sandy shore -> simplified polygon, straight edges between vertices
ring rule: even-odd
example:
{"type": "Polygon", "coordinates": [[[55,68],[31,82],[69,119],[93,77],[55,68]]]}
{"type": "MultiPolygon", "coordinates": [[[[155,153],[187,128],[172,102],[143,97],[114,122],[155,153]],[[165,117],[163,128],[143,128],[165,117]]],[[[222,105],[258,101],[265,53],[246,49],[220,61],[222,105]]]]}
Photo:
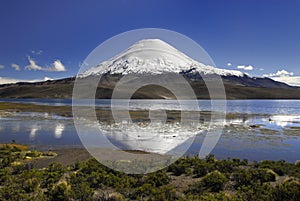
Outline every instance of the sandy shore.
{"type": "Polygon", "coordinates": [[[84,148],[61,148],[63,149],[52,150],[58,155],[52,158],[45,158],[37,159],[29,162],[33,165],[34,168],[44,168],[48,166],[50,164],[56,162],[60,163],[64,165],[69,165],[73,164],[77,161],[83,161],[88,159],[92,157],[84,148]]]}
{"type": "MultiPolygon", "coordinates": [[[[134,150],[129,151],[125,151],[108,149],[101,148],[98,150],[93,150],[93,152],[97,158],[101,158],[102,162],[108,165],[115,162],[122,162],[129,163],[127,162],[142,163],[147,163],[159,164],[164,165],[168,159],[168,163],[174,162],[175,158],[169,155],[163,155],[134,150]]],[[[78,161],[84,161],[88,159],[94,157],[84,148],[60,148],[62,149],[51,150],[57,154],[57,156],[53,157],[46,158],[42,158],[30,161],[34,168],[39,168],[37,169],[48,167],[52,163],[56,162],[60,163],[64,165],[71,165],[78,161]]]]}

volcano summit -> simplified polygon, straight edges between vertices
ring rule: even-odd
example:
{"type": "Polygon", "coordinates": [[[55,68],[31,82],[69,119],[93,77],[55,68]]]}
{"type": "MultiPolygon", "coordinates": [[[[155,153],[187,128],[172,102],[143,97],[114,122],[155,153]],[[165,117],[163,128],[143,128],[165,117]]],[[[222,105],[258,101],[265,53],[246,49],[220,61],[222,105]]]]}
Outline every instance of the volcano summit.
{"type": "Polygon", "coordinates": [[[216,74],[222,76],[237,76],[242,77],[246,75],[239,71],[231,70],[233,71],[228,70],[220,69],[209,66],[194,60],[172,46],[165,42],[159,39],[145,39],[139,41],[133,45],[123,52],[109,60],[102,63],[88,70],[79,76],[84,77],[92,75],[115,74],[119,74],[124,75],[133,73],[136,74],[141,74],[146,73],[153,74],[176,73],[180,73],[199,74],[203,75],[208,74],[216,74]]]}

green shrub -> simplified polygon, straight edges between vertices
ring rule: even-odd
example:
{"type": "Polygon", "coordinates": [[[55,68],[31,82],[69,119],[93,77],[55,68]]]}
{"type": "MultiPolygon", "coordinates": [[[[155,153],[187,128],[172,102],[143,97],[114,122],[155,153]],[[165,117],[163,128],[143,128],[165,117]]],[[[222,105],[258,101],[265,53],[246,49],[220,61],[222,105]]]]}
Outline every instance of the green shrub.
{"type": "Polygon", "coordinates": [[[272,196],[272,200],[275,201],[299,201],[300,199],[300,182],[298,181],[289,181],[282,184],[277,185],[272,196]]]}
{"type": "Polygon", "coordinates": [[[217,171],[215,171],[210,173],[209,173],[205,176],[199,181],[191,185],[187,191],[187,193],[198,194],[202,194],[205,192],[219,192],[223,190],[225,185],[228,181],[228,178],[223,174],[217,171]]]}
{"type": "Polygon", "coordinates": [[[48,193],[49,200],[54,201],[65,201],[70,199],[71,193],[70,188],[66,182],[63,182],[53,186],[49,191],[48,189],[47,195],[48,193]]]}

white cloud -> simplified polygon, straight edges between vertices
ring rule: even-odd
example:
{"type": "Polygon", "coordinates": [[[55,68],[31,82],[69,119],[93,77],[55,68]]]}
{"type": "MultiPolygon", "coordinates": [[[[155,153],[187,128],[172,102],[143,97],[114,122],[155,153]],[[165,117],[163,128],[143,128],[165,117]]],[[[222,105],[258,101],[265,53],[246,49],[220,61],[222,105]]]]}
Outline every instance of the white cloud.
{"type": "Polygon", "coordinates": [[[4,65],[0,65],[0,69],[4,69],[6,67],[4,65]]]}
{"type": "Polygon", "coordinates": [[[13,63],[12,65],[11,63],[11,67],[15,69],[16,71],[20,71],[20,66],[17,64],[13,63]]]}
{"type": "Polygon", "coordinates": [[[66,71],[66,69],[64,65],[62,64],[60,60],[55,60],[57,61],[54,61],[51,68],[50,67],[51,70],[49,71],[58,71],[56,72],[66,71]]]}
{"type": "Polygon", "coordinates": [[[230,63],[227,63],[227,66],[232,66],[232,63],[228,62],[230,63]]]}
{"type": "Polygon", "coordinates": [[[44,71],[57,72],[61,72],[66,71],[66,69],[64,65],[62,64],[60,60],[55,60],[51,66],[49,67],[44,67],[37,65],[35,61],[32,58],[28,57],[29,65],[26,66],[25,69],[30,70],[37,70],[44,71]]]}
{"type": "Polygon", "coordinates": [[[54,80],[53,79],[49,77],[45,77],[44,79],[39,79],[27,80],[19,79],[4,77],[0,77],[0,84],[11,84],[21,82],[38,82],[50,80],[54,80]]]}
{"type": "Polygon", "coordinates": [[[289,72],[285,70],[280,70],[275,73],[272,73],[264,75],[262,76],[269,77],[283,77],[292,76],[295,74],[293,72],[289,72]]]}
{"type": "Polygon", "coordinates": [[[43,81],[45,81],[54,80],[52,78],[48,77],[44,77],[43,81]]]}
{"type": "Polygon", "coordinates": [[[283,82],[289,85],[294,86],[300,86],[300,76],[294,76],[294,72],[289,72],[285,70],[280,70],[275,73],[273,73],[262,75],[265,77],[269,77],[276,81],[283,82]]]}
{"type": "Polygon", "coordinates": [[[292,86],[300,86],[300,76],[292,76],[294,77],[288,76],[284,76],[280,77],[272,77],[273,80],[286,83],[292,86]]]}
{"type": "Polygon", "coordinates": [[[239,65],[238,64],[237,69],[249,70],[249,71],[254,69],[254,67],[250,65],[245,66],[247,65],[239,65]]]}

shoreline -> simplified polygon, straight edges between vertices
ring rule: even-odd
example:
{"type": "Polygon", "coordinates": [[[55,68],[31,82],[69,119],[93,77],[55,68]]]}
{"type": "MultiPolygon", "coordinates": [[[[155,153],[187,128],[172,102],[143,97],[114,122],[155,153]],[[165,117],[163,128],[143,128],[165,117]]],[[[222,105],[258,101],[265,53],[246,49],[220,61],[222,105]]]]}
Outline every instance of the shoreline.
{"type": "MultiPolygon", "coordinates": [[[[229,121],[225,127],[232,132],[228,133],[223,133],[223,138],[227,144],[231,137],[237,140],[244,140],[244,143],[255,143],[254,146],[256,146],[256,141],[263,140],[267,142],[274,143],[278,142],[279,144],[282,140],[295,139],[300,137],[300,127],[296,126],[292,127],[285,127],[280,134],[275,128],[264,127],[267,125],[277,123],[267,114],[257,114],[235,113],[228,113],[225,118],[229,121]],[[257,117],[266,119],[265,125],[256,122],[248,124],[244,123],[248,119],[255,118],[257,117]],[[255,133],[265,133],[259,136],[252,135],[255,133]],[[237,121],[231,121],[232,120],[239,120],[237,121]]],[[[70,106],[39,105],[28,103],[22,103],[0,102],[0,113],[9,113],[13,115],[20,112],[27,112],[48,113],[49,116],[54,115],[66,116],[70,117],[72,115],[65,115],[67,114],[71,114],[72,110],[70,106]]],[[[59,152],[59,157],[52,161],[61,161],[67,164],[71,163],[68,158],[69,157],[72,162],[83,158],[85,159],[92,156],[79,144],[69,145],[54,145],[32,144],[31,147],[45,150],[53,150],[59,152]],[[78,156],[72,156],[72,149],[78,156]]],[[[147,120],[148,111],[133,111],[132,116],[134,119],[143,120],[147,120]]],[[[178,121],[178,112],[168,111],[171,121],[178,121]]],[[[202,120],[209,119],[211,112],[207,111],[200,111],[202,120]]],[[[101,114],[100,116],[108,118],[111,115],[109,111],[105,110],[98,110],[101,114]]],[[[42,121],[44,117],[38,117],[37,120],[42,121]]],[[[242,155],[239,157],[234,156],[236,158],[244,159],[242,155]]],[[[286,160],[294,163],[294,157],[293,160],[286,160]]],[[[224,154],[219,158],[224,159],[224,154]]],[[[231,147],[227,148],[231,150],[231,147]]],[[[18,140],[17,140],[19,142],[23,142],[18,140]]]]}
{"type": "Polygon", "coordinates": [[[29,162],[35,168],[39,169],[48,167],[51,163],[60,163],[65,166],[75,164],[76,162],[85,161],[93,157],[83,148],[60,148],[62,149],[58,149],[50,150],[58,154],[54,157],[50,158],[43,158],[34,160],[29,162]]]}
{"type": "MultiPolygon", "coordinates": [[[[57,154],[55,157],[47,158],[43,158],[37,159],[30,161],[34,168],[44,168],[48,167],[49,164],[56,162],[60,163],[66,166],[67,165],[72,165],[76,163],[76,162],[85,161],[89,159],[94,158],[84,147],[60,147],[62,148],[48,150],[45,152],[49,151],[53,152],[57,154]]],[[[267,161],[277,162],[278,161],[284,161],[286,160],[280,159],[274,160],[268,159],[258,160],[250,160],[249,158],[235,157],[228,157],[224,156],[222,157],[212,154],[216,159],[217,160],[236,159],[242,160],[246,160],[251,164],[258,162],[267,161]]],[[[136,152],[140,155],[147,154],[154,155],[159,155],[155,153],[142,153],[139,151],[137,151],[133,150],[128,152],[136,152]]],[[[115,155],[109,153],[109,157],[114,157],[109,159],[111,160],[119,160],[119,157],[115,155]]],[[[196,155],[184,155],[180,157],[179,158],[187,158],[185,157],[192,158],[198,156],[196,155]]],[[[300,158],[294,161],[286,161],[286,163],[290,163],[292,164],[299,163],[300,159],[300,158]]],[[[106,152],[108,151],[110,150],[106,150],[106,152]]]]}

